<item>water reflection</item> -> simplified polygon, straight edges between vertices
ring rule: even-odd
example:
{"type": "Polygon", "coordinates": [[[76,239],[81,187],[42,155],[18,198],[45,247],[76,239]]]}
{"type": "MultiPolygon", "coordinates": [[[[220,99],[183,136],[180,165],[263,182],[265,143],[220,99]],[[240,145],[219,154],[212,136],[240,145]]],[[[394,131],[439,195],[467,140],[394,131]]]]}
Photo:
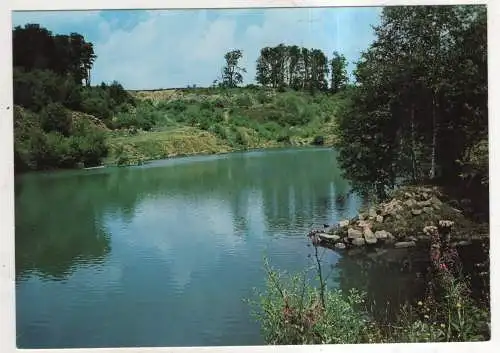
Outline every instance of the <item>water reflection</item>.
{"type": "MultiPolygon", "coordinates": [[[[265,253],[277,267],[292,272],[303,270],[309,263],[306,233],[312,225],[332,224],[342,218],[353,216],[362,201],[352,193],[336,165],[334,152],[326,149],[297,150],[236,154],[218,157],[199,157],[157,162],[142,167],[25,175],[16,182],[16,226],[17,320],[20,346],[28,348],[101,347],[138,345],[142,346],[262,344],[259,328],[249,315],[249,309],[242,299],[251,297],[253,287],[263,286],[265,278],[262,258],[265,253]],[[339,195],[347,195],[339,208],[337,199],[339,195]],[[61,281],[40,281],[43,277],[61,281]]],[[[339,254],[331,252],[327,255],[336,263],[339,254]]]]}

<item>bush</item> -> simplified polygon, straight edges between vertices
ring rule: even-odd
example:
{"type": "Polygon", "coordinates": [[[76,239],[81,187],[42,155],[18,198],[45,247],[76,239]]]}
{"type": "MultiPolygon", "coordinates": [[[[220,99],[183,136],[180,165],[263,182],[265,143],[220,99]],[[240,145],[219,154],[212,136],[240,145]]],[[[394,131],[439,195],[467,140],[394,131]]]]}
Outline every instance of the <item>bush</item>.
{"type": "Polygon", "coordinates": [[[322,136],[316,136],[313,141],[312,144],[315,145],[324,145],[324,137],[322,136]]]}
{"type": "Polygon", "coordinates": [[[355,309],[364,302],[365,295],[354,290],[346,294],[338,290],[325,291],[325,306],[321,304],[320,290],[311,285],[307,278],[307,274],[288,276],[271,269],[266,262],[267,278],[266,290],[262,293],[257,293],[259,300],[256,302],[250,301],[254,309],[254,315],[261,324],[261,328],[265,339],[268,344],[290,345],[307,344],[339,344],[368,342],[367,335],[368,322],[364,313],[355,309]]]}
{"type": "Polygon", "coordinates": [[[57,132],[65,136],[69,136],[72,124],[72,120],[70,114],[62,104],[58,103],[49,103],[46,107],[41,110],[40,117],[41,125],[44,131],[49,132],[57,132]]]}

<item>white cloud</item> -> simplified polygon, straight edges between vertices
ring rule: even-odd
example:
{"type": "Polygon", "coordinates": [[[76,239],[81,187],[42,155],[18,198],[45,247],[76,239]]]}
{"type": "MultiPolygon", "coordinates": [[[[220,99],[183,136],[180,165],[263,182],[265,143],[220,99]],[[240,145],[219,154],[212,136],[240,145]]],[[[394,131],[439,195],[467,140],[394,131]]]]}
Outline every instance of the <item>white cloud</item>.
{"type": "Polygon", "coordinates": [[[201,86],[208,85],[219,76],[226,52],[233,49],[242,49],[244,56],[240,64],[248,69],[244,83],[251,83],[255,75],[255,62],[262,47],[283,43],[322,49],[329,57],[334,50],[344,53],[350,61],[357,60],[360,50],[367,47],[371,39],[370,22],[375,21],[374,8],[314,8],[310,9],[222,10],[215,12],[208,10],[148,11],[137,17],[138,21],[132,28],[120,29],[120,21],[130,21],[130,17],[120,19],[120,14],[107,18],[96,11],[34,12],[17,12],[13,18],[15,24],[24,24],[28,22],[37,22],[56,32],[66,32],[73,27],[94,43],[97,58],[92,74],[93,83],[119,81],[128,89],[137,89],[172,87],[183,87],[194,84],[201,86]]]}
{"type": "Polygon", "coordinates": [[[100,11],[17,11],[13,13],[12,20],[14,26],[20,25],[24,25],[27,23],[33,23],[50,24],[50,27],[57,27],[66,25],[86,23],[100,19],[100,11]]]}

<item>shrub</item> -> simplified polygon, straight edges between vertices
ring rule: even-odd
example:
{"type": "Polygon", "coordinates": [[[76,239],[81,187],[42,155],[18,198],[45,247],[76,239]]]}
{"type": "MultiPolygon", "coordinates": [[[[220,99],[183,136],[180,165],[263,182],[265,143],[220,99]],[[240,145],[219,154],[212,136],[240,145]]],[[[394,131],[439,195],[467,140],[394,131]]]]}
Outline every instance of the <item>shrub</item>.
{"type": "Polygon", "coordinates": [[[312,144],[315,145],[324,145],[324,137],[322,136],[316,136],[313,141],[312,144]]]}
{"type": "Polygon", "coordinates": [[[307,278],[307,273],[291,276],[287,276],[272,269],[266,262],[267,278],[267,285],[265,291],[257,292],[258,302],[250,301],[254,309],[254,315],[261,324],[261,328],[265,339],[268,344],[294,345],[299,344],[324,344],[357,343],[366,342],[368,322],[364,313],[355,309],[363,303],[365,295],[354,290],[346,294],[338,290],[330,290],[325,293],[325,306],[322,305],[320,297],[320,289],[313,287],[307,278]]]}
{"type": "Polygon", "coordinates": [[[72,121],[71,117],[69,113],[63,105],[59,103],[49,103],[46,107],[41,110],[40,117],[41,125],[44,131],[49,132],[58,132],[65,136],[69,135],[71,129],[72,121]]]}

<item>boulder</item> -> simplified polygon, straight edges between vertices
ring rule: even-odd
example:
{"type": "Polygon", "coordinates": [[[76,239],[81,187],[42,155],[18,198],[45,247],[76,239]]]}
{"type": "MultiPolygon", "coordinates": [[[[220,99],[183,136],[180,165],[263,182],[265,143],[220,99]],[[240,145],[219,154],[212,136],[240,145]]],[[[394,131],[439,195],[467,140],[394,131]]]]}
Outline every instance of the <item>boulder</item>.
{"type": "Polygon", "coordinates": [[[349,224],[349,220],[341,220],[343,221],[339,221],[339,227],[342,228],[347,227],[349,224]]]}
{"type": "Polygon", "coordinates": [[[374,208],[370,208],[369,213],[369,217],[374,218],[377,216],[377,213],[375,209],[374,208]]]}
{"type": "Polygon", "coordinates": [[[373,232],[368,228],[365,228],[363,232],[364,238],[367,244],[375,244],[377,243],[377,239],[373,232]]]}
{"type": "Polygon", "coordinates": [[[381,215],[377,215],[376,217],[376,221],[380,223],[382,223],[384,219],[385,218],[381,215]]]}
{"type": "Polygon", "coordinates": [[[334,234],[321,233],[318,233],[317,236],[318,236],[320,240],[324,241],[335,242],[341,239],[342,238],[338,235],[334,234]]]}
{"type": "Polygon", "coordinates": [[[404,202],[404,203],[406,206],[411,208],[412,207],[417,204],[417,201],[413,199],[409,199],[404,202]]]}
{"type": "Polygon", "coordinates": [[[357,222],[357,226],[361,228],[367,228],[365,227],[371,228],[372,224],[371,222],[363,220],[361,220],[357,222]]]}
{"type": "Polygon", "coordinates": [[[352,240],[352,244],[355,246],[359,246],[357,247],[365,245],[365,240],[362,238],[355,238],[353,239],[352,240]]]}
{"type": "Polygon", "coordinates": [[[348,228],[348,237],[349,239],[353,239],[362,238],[363,235],[362,232],[353,228],[348,228]]]}
{"type": "Polygon", "coordinates": [[[340,249],[344,249],[346,248],[346,244],[344,243],[336,243],[335,246],[335,248],[340,249]]]}
{"type": "Polygon", "coordinates": [[[431,207],[423,207],[422,211],[423,209],[423,213],[424,212],[427,214],[432,214],[433,212],[433,208],[431,207]]]}
{"type": "Polygon", "coordinates": [[[414,215],[418,215],[422,214],[422,210],[420,209],[412,209],[412,214],[414,215]]]}
{"type": "Polygon", "coordinates": [[[398,242],[394,244],[394,247],[398,249],[402,248],[406,248],[415,247],[416,245],[417,244],[413,241],[407,241],[405,242],[398,242]]]}
{"type": "Polygon", "coordinates": [[[388,232],[384,230],[379,230],[381,231],[376,231],[374,234],[377,239],[385,240],[391,236],[392,236],[391,233],[388,232]]]}
{"type": "Polygon", "coordinates": [[[419,207],[430,206],[432,205],[432,201],[433,200],[429,199],[428,200],[417,202],[417,204],[419,207]]]}

